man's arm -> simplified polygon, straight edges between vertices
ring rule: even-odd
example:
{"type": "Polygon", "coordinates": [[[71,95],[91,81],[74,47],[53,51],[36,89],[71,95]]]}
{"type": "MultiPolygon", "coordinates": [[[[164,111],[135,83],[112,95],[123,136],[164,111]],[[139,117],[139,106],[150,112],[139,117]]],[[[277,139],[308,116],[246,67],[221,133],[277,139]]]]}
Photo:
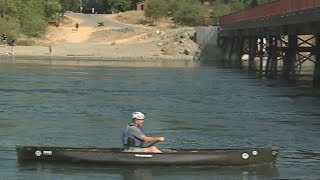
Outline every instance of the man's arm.
{"type": "Polygon", "coordinates": [[[166,139],[163,137],[151,137],[145,136],[144,134],[140,136],[140,139],[145,142],[150,142],[159,141],[163,141],[166,139]]]}
{"type": "Polygon", "coordinates": [[[132,127],[130,127],[129,131],[128,129],[128,134],[132,134],[134,137],[138,138],[144,142],[150,142],[159,141],[163,141],[166,139],[163,137],[151,137],[147,136],[138,128],[134,126],[132,127]]]}

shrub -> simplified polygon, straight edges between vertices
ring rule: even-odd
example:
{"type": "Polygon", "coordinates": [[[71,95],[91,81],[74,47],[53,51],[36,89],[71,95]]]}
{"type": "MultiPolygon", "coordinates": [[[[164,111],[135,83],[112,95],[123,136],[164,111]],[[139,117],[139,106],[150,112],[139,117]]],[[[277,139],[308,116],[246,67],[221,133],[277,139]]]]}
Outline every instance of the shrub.
{"type": "Polygon", "coordinates": [[[173,12],[174,22],[178,24],[192,26],[197,26],[202,24],[203,14],[204,16],[204,6],[197,0],[177,0],[176,3],[177,8],[175,12],[173,12]]]}
{"type": "Polygon", "coordinates": [[[47,25],[47,23],[42,17],[38,16],[27,16],[23,22],[21,22],[24,34],[28,36],[35,37],[40,37],[44,35],[47,25]]]}
{"type": "Polygon", "coordinates": [[[17,41],[17,45],[24,46],[31,46],[36,45],[36,44],[35,40],[31,39],[20,39],[17,41]]]}
{"type": "Polygon", "coordinates": [[[146,17],[151,19],[152,21],[156,21],[162,18],[167,16],[168,14],[169,8],[169,4],[167,0],[149,0],[144,11],[146,17]]]}
{"type": "Polygon", "coordinates": [[[214,20],[214,24],[218,24],[218,18],[221,16],[231,13],[231,9],[229,5],[228,4],[220,3],[213,3],[211,14],[211,16],[212,16],[214,20]]]}
{"type": "Polygon", "coordinates": [[[18,19],[13,18],[9,18],[3,19],[5,18],[0,18],[0,32],[2,36],[2,33],[6,34],[7,38],[10,39],[17,38],[20,32],[20,27],[18,19]]]}

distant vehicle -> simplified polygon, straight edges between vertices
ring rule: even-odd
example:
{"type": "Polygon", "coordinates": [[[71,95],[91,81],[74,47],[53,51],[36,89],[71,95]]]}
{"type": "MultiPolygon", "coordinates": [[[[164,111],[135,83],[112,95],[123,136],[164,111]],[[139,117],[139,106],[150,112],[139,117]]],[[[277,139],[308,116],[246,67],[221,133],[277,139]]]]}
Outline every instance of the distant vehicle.
{"type": "Polygon", "coordinates": [[[72,11],[66,11],[66,13],[75,13],[72,11]]]}
{"type": "Polygon", "coordinates": [[[49,27],[50,26],[59,27],[59,22],[57,22],[51,21],[53,22],[48,22],[49,27]]]}

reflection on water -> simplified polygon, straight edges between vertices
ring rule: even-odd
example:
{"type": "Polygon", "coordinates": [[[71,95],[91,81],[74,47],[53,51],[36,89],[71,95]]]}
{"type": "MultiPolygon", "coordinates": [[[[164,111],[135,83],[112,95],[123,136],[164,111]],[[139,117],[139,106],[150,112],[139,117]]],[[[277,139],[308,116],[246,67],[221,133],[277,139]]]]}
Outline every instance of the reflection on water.
{"type": "Polygon", "coordinates": [[[135,180],[143,180],[164,179],[168,179],[168,177],[174,177],[174,179],[190,179],[198,177],[201,177],[201,179],[214,179],[238,177],[236,178],[245,180],[250,179],[258,179],[262,178],[267,179],[275,179],[279,176],[277,168],[273,166],[244,167],[225,167],[203,166],[175,167],[177,166],[156,166],[152,167],[148,166],[107,166],[84,164],[71,164],[49,163],[30,162],[26,163],[19,162],[19,171],[24,174],[35,171],[40,172],[49,172],[53,174],[60,175],[76,175],[82,177],[92,177],[90,176],[105,174],[110,179],[135,180]]]}

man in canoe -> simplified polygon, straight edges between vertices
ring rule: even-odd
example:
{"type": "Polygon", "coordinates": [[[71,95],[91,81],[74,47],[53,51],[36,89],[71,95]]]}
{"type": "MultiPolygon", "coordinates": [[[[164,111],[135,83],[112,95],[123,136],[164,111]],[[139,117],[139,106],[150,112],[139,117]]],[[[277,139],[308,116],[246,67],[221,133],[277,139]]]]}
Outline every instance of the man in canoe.
{"type": "Polygon", "coordinates": [[[132,122],[127,125],[126,128],[123,133],[122,138],[123,143],[126,152],[146,152],[159,153],[163,153],[156,146],[144,147],[143,146],[143,142],[150,142],[163,141],[166,139],[163,137],[151,137],[147,136],[141,131],[140,127],[142,127],[144,122],[145,116],[143,113],[139,112],[134,112],[132,115],[132,122]]]}

